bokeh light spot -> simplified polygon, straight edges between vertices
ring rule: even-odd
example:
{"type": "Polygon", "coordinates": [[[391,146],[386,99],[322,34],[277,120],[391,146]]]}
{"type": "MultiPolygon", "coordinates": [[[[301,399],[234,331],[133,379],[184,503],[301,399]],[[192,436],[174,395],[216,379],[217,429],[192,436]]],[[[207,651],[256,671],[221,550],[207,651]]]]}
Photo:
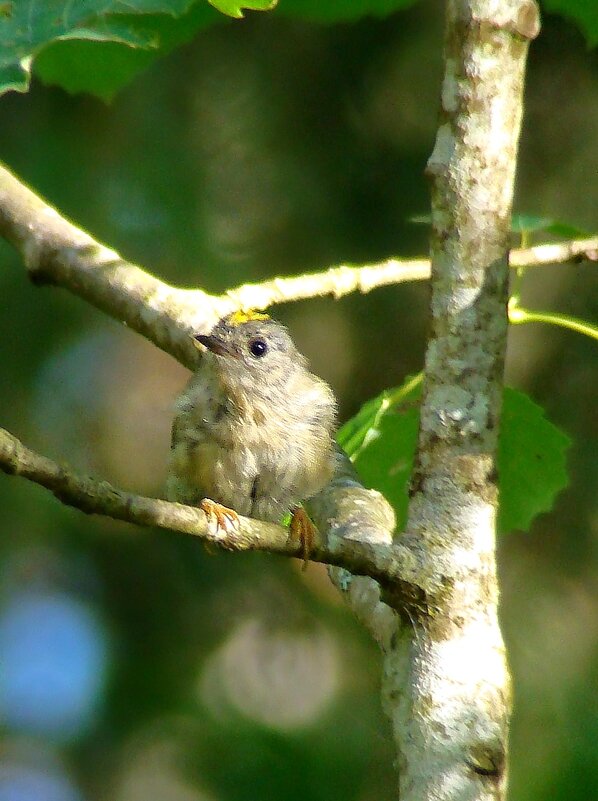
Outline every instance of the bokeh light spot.
{"type": "Polygon", "coordinates": [[[92,611],[69,594],[54,592],[25,591],[14,594],[0,612],[0,713],[6,725],[16,730],[48,735],[60,740],[76,738],[87,730],[97,712],[107,671],[108,647],[106,631],[92,611]]]}
{"type": "Polygon", "coordinates": [[[226,716],[227,706],[262,724],[282,730],[301,728],[312,724],[325,712],[338,691],[340,683],[339,652],[331,632],[322,627],[310,632],[267,627],[260,619],[251,619],[239,625],[220,648],[212,654],[205,667],[200,681],[200,693],[202,700],[218,718],[226,716]]]}

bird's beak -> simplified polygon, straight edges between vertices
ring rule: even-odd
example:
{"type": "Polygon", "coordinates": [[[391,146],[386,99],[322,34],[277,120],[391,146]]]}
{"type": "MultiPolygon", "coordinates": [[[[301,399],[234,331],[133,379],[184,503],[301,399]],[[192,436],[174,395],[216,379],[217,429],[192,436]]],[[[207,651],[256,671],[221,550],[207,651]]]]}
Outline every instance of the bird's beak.
{"type": "Polygon", "coordinates": [[[195,340],[217,355],[230,356],[237,357],[237,352],[219,338],[211,335],[198,334],[193,336],[195,340]]]}

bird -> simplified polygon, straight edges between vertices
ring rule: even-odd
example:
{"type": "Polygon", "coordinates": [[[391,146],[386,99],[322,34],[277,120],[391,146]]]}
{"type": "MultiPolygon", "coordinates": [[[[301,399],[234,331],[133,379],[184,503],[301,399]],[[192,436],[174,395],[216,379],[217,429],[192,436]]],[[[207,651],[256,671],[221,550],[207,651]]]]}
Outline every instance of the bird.
{"type": "Polygon", "coordinates": [[[286,327],[262,312],[240,310],[227,315],[218,321],[209,334],[194,334],[194,340],[203,353],[200,364],[175,404],[167,485],[167,499],[202,508],[207,517],[209,530],[215,535],[234,532],[239,526],[239,515],[279,523],[291,513],[290,532],[301,541],[305,568],[314,540],[315,528],[301,504],[325,487],[334,474],[337,455],[334,438],[338,405],[332,390],[326,382],[309,371],[307,360],[297,349],[286,327]]]}

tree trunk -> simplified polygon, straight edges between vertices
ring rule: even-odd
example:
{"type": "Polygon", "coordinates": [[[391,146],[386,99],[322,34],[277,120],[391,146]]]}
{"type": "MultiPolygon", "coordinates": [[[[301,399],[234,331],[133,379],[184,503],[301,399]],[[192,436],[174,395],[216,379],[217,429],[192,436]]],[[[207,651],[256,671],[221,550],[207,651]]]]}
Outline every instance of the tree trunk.
{"type": "Polygon", "coordinates": [[[532,0],[448,0],[440,127],[428,166],[432,187],[432,282],[430,338],[428,342],[417,461],[412,481],[408,526],[399,542],[418,556],[417,582],[425,593],[426,602],[404,611],[403,621],[389,642],[384,659],[383,695],[397,741],[401,801],[505,798],[508,727],[511,707],[510,681],[497,614],[498,592],[495,560],[496,458],[507,328],[508,252],[512,199],[522,107],[524,72],[528,43],[539,31],[538,11],[532,0]]]}

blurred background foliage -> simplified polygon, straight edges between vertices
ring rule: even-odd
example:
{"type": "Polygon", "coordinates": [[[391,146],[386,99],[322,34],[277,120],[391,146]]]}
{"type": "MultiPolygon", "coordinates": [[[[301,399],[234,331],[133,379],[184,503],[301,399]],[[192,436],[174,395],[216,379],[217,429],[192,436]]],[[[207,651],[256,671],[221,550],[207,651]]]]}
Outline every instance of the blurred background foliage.
{"type": "MultiPolygon", "coordinates": [[[[302,575],[294,563],[258,555],[209,555],[194,540],[81,515],[25,481],[0,479],[0,760],[1,801],[234,801],[244,799],[391,799],[394,795],[393,752],[378,696],[380,657],[317,565],[302,575]]],[[[112,104],[34,83],[28,95],[7,94],[1,99],[0,158],[80,226],[166,280],[217,292],[243,282],[334,265],[426,253],[426,229],[406,221],[429,208],[423,169],[433,146],[441,70],[442,15],[439,3],[425,0],[393,16],[325,27],[268,13],[207,29],[136,79],[112,104]]],[[[544,325],[511,329],[507,382],[528,392],[575,441],[570,453],[571,486],[528,533],[506,535],[499,544],[503,625],[514,675],[515,711],[511,743],[513,800],[588,801],[598,785],[598,645],[597,374],[594,342],[544,325]]],[[[172,359],[64,291],[31,286],[15,253],[0,241],[1,424],[44,453],[136,492],[159,495],[163,488],[172,404],[187,375],[172,359]]],[[[545,15],[543,32],[531,48],[515,210],[555,218],[595,231],[598,200],[598,58],[563,18],[545,15]]],[[[343,421],[369,398],[421,368],[425,339],[427,286],[410,284],[343,299],[306,302],[276,309],[313,365],[338,393],[343,421]]],[[[522,291],[526,305],[597,319],[598,273],[593,265],[529,270],[522,291]]]]}

